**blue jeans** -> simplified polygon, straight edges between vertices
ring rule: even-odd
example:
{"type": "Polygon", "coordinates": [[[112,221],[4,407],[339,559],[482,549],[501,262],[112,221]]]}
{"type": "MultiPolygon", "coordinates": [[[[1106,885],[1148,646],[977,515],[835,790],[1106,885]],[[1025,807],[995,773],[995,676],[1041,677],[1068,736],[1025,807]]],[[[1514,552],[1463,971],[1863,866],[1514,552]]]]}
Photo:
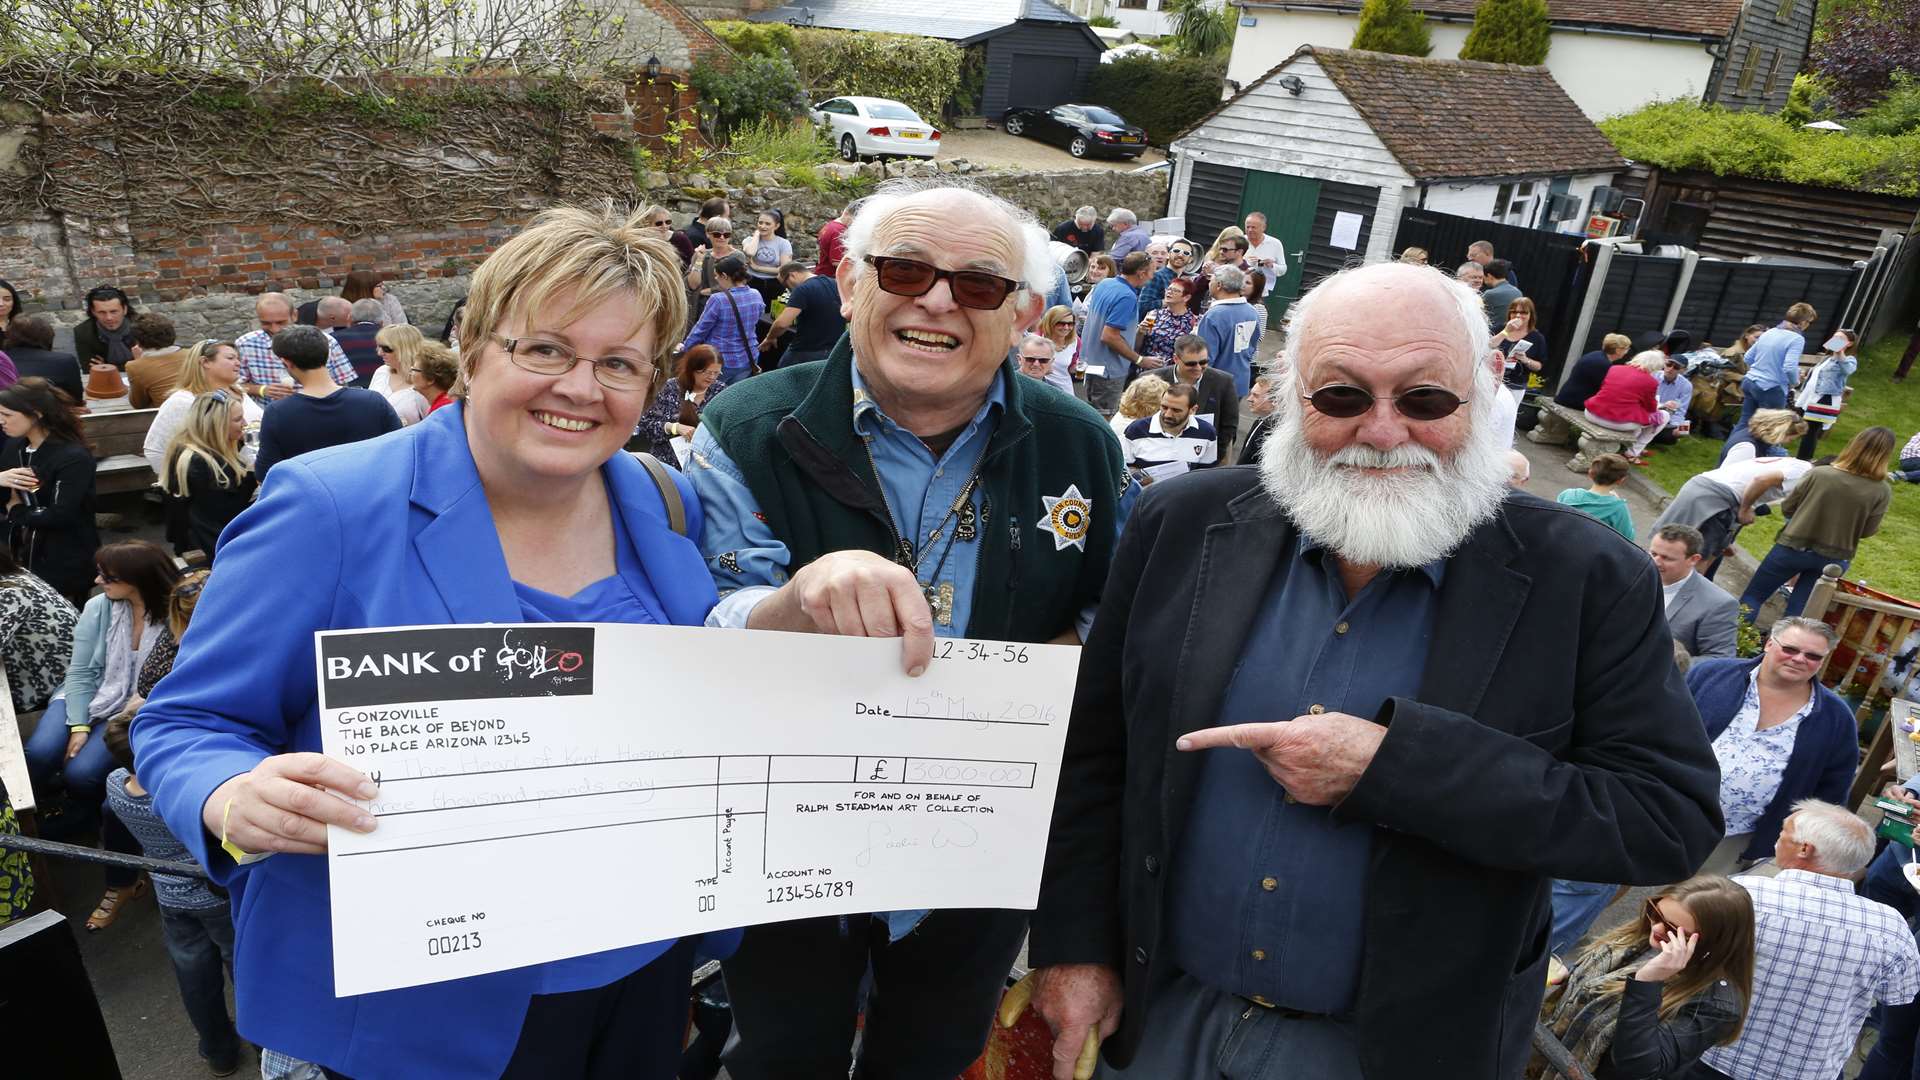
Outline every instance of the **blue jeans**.
{"type": "Polygon", "coordinates": [[[1902,457],[1899,462],[1899,467],[1896,471],[1902,480],[1914,483],[1920,483],[1920,457],[1902,457]]]}
{"type": "Polygon", "coordinates": [[[1813,551],[1795,548],[1776,543],[1766,555],[1740,599],[1740,603],[1748,609],[1744,616],[1751,623],[1766,600],[1782,585],[1797,574],[1798,579],[1787,601],[1784,615],[1797,616],[1803,611],[1826,566],[1837,562],[1843,574],[1851,560],[1833,558],[1813,551]]]}
{"type": "Polygon", "coordinates": [[[242,1044],[226,1007],[225,980],[231,968],[234,936],[229,907],[224,904],[216,908],[191,910],[162,908],[161,913],[166,948],[173,965],[184,1007],[198,1034],[200,1055],[213,1063],[226,1066],[238,1058],[242,1044]]]}
{"type": "Polygon", "coordinates": [[[1555,879],[1552,884],[1552,924],[1548,951],[1572,967],[1569,955],[1593,923],[1610,904],[1619,888],[1616,884],[1555,879]]]}
{"type": "Polygon", "coordinates": [[[1782,409],[1788,407],[1788,396],[1786,388],[1780,387],[1757,389],[1743,387],[1743,399],[1739,426],[1747,426],[1754,413],[1761,408],[1782,409]]]}
{"type": "Polygon", "coordinates": [[[750,376],[752,372],[751,366],[737,367],[727,367],[723,365],[721,369],[721,373],[718,380],[721,385],[729,385],[742,380],[750,376]]]}
{"type": "Polygon", "coordinates": [[[45,793],[48,780],[57,774],[64,774],[66,788],[76,805],[97,806],[103,801],[105,793],[105,777],[115,766],[103,739],[103,725],[99,725],[72,761],[65,760],[69,733],[65,699],[57,696],[48,706],[24,748],[31,780],[37,793],[45,793]]]}

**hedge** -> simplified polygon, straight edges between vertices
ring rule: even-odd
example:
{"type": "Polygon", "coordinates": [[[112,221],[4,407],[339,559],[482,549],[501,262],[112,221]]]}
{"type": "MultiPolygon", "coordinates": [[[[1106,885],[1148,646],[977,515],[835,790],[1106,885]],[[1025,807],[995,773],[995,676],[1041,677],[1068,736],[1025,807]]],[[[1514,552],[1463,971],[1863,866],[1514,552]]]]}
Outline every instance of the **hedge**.
{"type": "Polygon", "coordinates": [[[1085,96],[1088,103],[1105,106],[1146,131],[1150,142],[1164,148],[1175,136],[1220,104],[1224,65],[1219,59],[1185,58],[1165,58],[1142,55],[1125,57],[1097,65],[1088,82],[1085,96]]]}
{"type": "Polygon", "coordinates": [[[1920,196],[1920,132],[1888,136],[1806,130],[1773,115],[1734,111],[1687,101],[1659,103],[1630,114],[1601,121],[1598,125],[1626,158],[1670,169],[1699,169],[1722,175],[1741,176],[1909,197],[1920,196]]]}
{"type": "Polygon", "coordinates": [[[802,28],[795,31],[794,60],[815,101],[835,95],[859,95],[889,98],[903,102],[926,118],[939,118],[960,85],[963,49],[948,42],[920,36],[802,28]]]}

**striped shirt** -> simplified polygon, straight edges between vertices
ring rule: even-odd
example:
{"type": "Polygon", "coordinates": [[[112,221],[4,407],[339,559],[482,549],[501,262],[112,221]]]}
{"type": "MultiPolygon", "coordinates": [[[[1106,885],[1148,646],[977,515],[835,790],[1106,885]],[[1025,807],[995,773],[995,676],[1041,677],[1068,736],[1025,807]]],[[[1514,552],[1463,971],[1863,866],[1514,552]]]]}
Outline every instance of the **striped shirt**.
{"type": "MultiPolygon", "coordinates": [[[[234,343],[240,357],[242,382],[258,386],[278,385],[288,373],[282,360],[271,349],[272,338],[263,330],[257,329],[239,337],[234,343]]],[[[336,340],[328,333],[328,369],[330,377],[342,386],[354,384],[359,375],[336,340]]]]}
{"type": "Polygon", "coordinates": [[[1752,895],[1756,921],[1754,996],[1741,1036],[1731,1045],[1709,1049],[1702,1062],[1736,1080],[1834,1080],[1849,1059],[1865,1018],[1876,1002],[1904,1005],[1920,993],[1920,953],[1911,930],[1891,907],[1856,895],[1849,880],[1795,868],[1772,878],[1742,876],[1734,879],[1752,895]]]}
{"type": "Polygon", "coordinates": [[[1174,462],[1183,463],[1190,469],[1210,467],[1218,462],[1218,440],[1214,426],[1196,417],[1189,417],[1185,428],[1177,435],[1169,435],[1162,429],[1161,416],[1157,413],[1135,421],[1125,429],[1123,436],[1123,451],[1131,468],[1142,469],[1174,462]]]}

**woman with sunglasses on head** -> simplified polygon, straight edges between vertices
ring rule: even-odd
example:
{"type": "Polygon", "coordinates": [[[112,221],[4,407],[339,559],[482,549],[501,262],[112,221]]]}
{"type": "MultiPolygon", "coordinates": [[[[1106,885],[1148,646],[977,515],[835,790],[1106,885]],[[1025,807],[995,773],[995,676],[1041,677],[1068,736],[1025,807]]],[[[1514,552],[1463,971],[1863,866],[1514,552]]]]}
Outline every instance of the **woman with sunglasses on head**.
{"type": "MultiPolygon", "coordinates": [[[[166,450],[185,421],[189,407],[198,396],[217,390],[230,392],[241,399],[245,427],[257,428],[264,416],[263,406],[249,395],[237,392],[241,377],[240,355],[234,343],[209,339],[197,342],[181,360],[181,375],[174,391],[163,401],[155,415],[144,441],[143,453],[157,477],[164,472],[166,450]]],[[[250,464],[253,455],[250,448],[245,455],[250,464]]]]}
{"type": "MultiPolygon", "coordinates": [[[[1596,1080],[1663,1080],[1680,1076],[1711,1047],[1729,1044],[1738,1037],[1752,995],[1755,919],[1751,898],[1744,888],[1722,876],[1699,876],[1662,890],[1645,902],[1638,918],[1598,938],[1579,953],[1568,975],[1548,992],[1540,1020],[1596,1080]]],[[[1562,1080],[1565,1074],[1537,1056],[1527,1075],[1530,1080],[1562,1080]]]]}
{"type": "Polygon", "coordinates": [[[252,503],[258,480],[244,456],[245,415],[240,394],[228,391],[211,391],[196,398],[189,407],[187,418],[169,445],[159,483],[163,490],[181,502],[184,509],[184,537],[180,551],[201,551],[209,561],[214,557],[218,538],[227,525],[252,503]]]}
{"type": "MultiPolygon", "coordinates": [[[[695,543],[703,522],[691,489],[674,474],[658,480],[622,447],[664,377],[661,367],[684,319],[684,285],[672,247],[637,221],[569,207],[547,211],[491,253],[475,273],[462,328],[465,397],[396,433],[280,461],[259,500],[230,525],[176,666],[134,718],[131,743],[156,811],[234,901],[241,1035],[349,1078],[672,1078],[684,1030],[693,941],[660,941],[466,979],[354,997],[334,997],[326,825],[370,831],[389,828],[333,792],[372,799],[374,782],[343,762],[321,755],[313,633],[328,629],[479,623],[607,622],[700,625],[717,596],[695,543]]],[[[608,918],[605,896],[586,895],[556,919],[608,918]]]]}
{"type": "MultiPolygon", "coordinates": [[[[138,672],[158,640],[171,588],[180,575],[169,552],[144,540],[107,544],[95,553],[96,579],[102,591],[86,602],[74,627],[72,656],[61,691],[48,706],[26,744],[26,759],[36,790],[46,796],[48,784],[56,774],[63,775],[71,813],[87,823],[102,804],[112,760],[97,731],[134,696],[138,672]]],[[[147,888],[136,872],[108,868],[105,894],[85,925],[90,932],[103,929],[118,918],[123,904],[147,888]]],[[[103,841],[108,850],[137,855],[139,847],[110,814],[103,821],[103,841]]]]}
{"type": "Polygon", "coordinates": [[[405,427],[425,418],[430,403],[412,387],[412,372],[419,351],[426,339],[416,328],[403,325],[383,327],[376,336],[376,348],[383,364],[374,374],[367,388],[386,397],[405,427]]]}
{"type": "Polygon", "coordinates": [[[96,466],[82,430],[75,401],[43,379],[27,378],[0,390],[0,431],[6,438],[0,445],[0,487],[5,489],[7,543],[27,568],[78,606],[86,602],[94,574],[93,557],[99,542],[94,519],[96,466]]]}
{"type": "Polygon", "coordinates": [[[732,254],[715,265],[713,277],[716,284],[713,293],[694,326],[680,346],[681,351],[703,344],[711,344],[722,358],[722,382],[729,385],[753,374],[758,351],[754,328],[766,309],[760,294],[748,284],[747,264],[739,254],[732,254]]]}

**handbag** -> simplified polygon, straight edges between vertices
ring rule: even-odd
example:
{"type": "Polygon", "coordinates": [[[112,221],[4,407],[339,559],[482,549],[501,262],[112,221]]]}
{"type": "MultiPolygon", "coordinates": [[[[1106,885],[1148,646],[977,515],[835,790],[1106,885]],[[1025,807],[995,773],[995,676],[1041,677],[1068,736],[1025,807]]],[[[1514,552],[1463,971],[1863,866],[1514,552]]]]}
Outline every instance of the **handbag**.
{"type": "MultiPolygon", "coordinates": [[[[754,362],[751,339],[747,335],[744,329],[744,322],[737,303],[730,290],[724,294],[730,306],[743,349],[748,350],[748,366],[755,375],[759,373],[758,364],[754,362]]],[[[723,367],[725,366],[723,357],[723,367]]]]}

